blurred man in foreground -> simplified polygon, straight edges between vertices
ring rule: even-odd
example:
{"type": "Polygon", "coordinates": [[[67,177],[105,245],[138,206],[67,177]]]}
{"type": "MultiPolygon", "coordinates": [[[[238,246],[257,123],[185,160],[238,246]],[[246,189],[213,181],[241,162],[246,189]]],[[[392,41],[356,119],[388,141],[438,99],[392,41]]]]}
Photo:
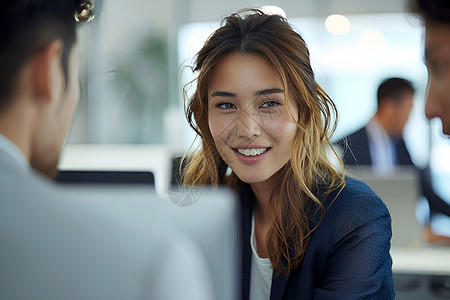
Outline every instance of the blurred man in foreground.
{"type": "MultiPolygon", "coordinates": [[[[411,10],[422,20],[425,27],[425,61],[428,71],[428,83],[425,110],[425,114],[428,119],[440,118],[442,125],[442,130],[445,135],[450,136],[450,1],[446,0],[411,0],[411,10]]],[[[450,205],[436,194],[433,189],[428,167],[426,173],[422,174],[422,185],[425,195],[429,202],[431,212],[444,215],[450,218],[450,205]]],[[[427,233],[427,240],[431,242],[450,245],[450,237],[437,235],[428,228],[427,233]]]]}
{"type": "Polygon", "coordinates": [[[425,113],[428,119],[437,117],[441,119],[444,134],[450,135],[450,2],[442,0],[420,0],[418,3],[418,13],[424,22],[425,28],[425,62],[427,66],[429,75],[425,113]]]}
{"type": "Polygon", "coordinates": [[[71,123],[78,97],[78,59],[76,45],[76,23],[92,19],[95,6],[88,0],[7,0],[1,2],[0,17],[0,299],[211,299],[204,263],[196,247],[189,241],[176,235],[162,224],[156,224],[145,214],[147,199],[138,199],[131,194],[127,199],[113,200],[113,194],[79,192],[55,186],[44,174],[50,177],[55,175],[60,151],[71,123]]]}

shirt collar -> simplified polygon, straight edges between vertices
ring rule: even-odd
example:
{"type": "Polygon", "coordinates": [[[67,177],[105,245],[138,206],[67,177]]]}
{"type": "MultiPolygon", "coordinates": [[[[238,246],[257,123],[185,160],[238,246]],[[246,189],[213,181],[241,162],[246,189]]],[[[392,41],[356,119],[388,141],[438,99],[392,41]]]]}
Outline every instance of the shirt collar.
{"type": "Polygon", "coordinates": [[[390,138],[386,131],[385,130],[379,123],[374,116],[367,125],[368,132],[371,137],[375,139],[383,139],[383,141],[388,141],[390,138]]]}
{"type": "Polygon", "coordinates": [[[377,118],[373,118],[368,124],[366,128],[369,141],[369,148],[370,154],[372,161],[372,165],[377,172],[386,174],[394,171],[395,166],[397,163],[397,156],[393,141],[376,119],[377,118]]]}
{"type": "Polygon", "coordinates": [[[6,137],[0,133],[0,151],[4,153],[15,161],[20,168],[26,172],[30,170],[30,166],[28,161],[22,151],[10,140],[6,137]]]}

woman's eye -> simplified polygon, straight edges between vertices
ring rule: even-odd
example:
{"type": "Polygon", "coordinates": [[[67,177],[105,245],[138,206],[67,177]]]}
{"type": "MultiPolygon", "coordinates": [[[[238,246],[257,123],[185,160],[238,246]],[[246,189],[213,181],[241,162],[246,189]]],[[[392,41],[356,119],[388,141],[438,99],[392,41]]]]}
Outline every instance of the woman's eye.
{"type": "Polygon", "coordinates": [[[272,100],[264,102],[261,106],[261,108],[267,108],[276,106],[280,104],[279,102],[272,100]]]}
{"type": "Polygon", "coordinates": [[[220,103],[216,105],[218,107],[224,109],[231,109],[235,108],[235,105],[234,105],[230,103],[220,103]]]}

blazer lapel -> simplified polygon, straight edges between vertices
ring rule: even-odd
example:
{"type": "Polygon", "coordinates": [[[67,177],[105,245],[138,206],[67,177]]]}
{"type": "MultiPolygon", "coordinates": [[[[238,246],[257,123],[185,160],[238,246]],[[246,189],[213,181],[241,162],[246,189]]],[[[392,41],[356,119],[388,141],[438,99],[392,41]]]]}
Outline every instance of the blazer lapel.
{"type": "Polygon", "coordinates": [[[287,277],[283,274],[281,274],[275,277],[275,272],[274,270],[273,275],[272,285],[271,287],[270,300],[281,300],[283,296],[289,277],[288,275],[287,277]]]}
{"type": "MultiPolygon", "coordinates": [[[[251,225],[252,215],[253,209],[254,195],[249,185],[244,185],[242,192],[241,200],[242,226],[241,232],[242,244],[242,267],[241,271],[242,281],[242,300],[249,300],[250,288],[250,282],[252,254],[250,245],[251,225]]],[[[275,271],[273,271],[273,278],[271,287],[270,300],[282,300],[289,278],[289,275],[287,276],[283,274],[275,275],[275,271]]],[[[289,254],[292,258],[295,254],[291,252],[289,254]]]]}
{"type": "Polygon", "coordinates": [[[250,292],[250,281],[251,269],[252,255],[250,243],[251,229],[251,225],[253,205],[253,195],[250,190],[249,186],[245,185],[243,188],[241,201],[241,212],[242,216],[241,223],[242,227],[241,229],[242,261],[242,266],[241,273],[242,279],[241,284],[242,292],[242,300],[248,300],[250,292]]]}
{"type": "MultiPolygon", "coordinates": [[[[273,273],[273,277],[271,289],[270,300],[282,300],[284,293],[286,289],[289,278],[289,275],[280,274],[279,276],[275,276],[275,270],[273,273]]],[[[309,223],[310,228],[313,228],[316,224],[316,223],[320,218],[320,210],[311,209],[308,213],[309,223]]],[[[323,194],[323,190],[318,186],[316,193],[320,199],[323,194]]],[[[326,209],[329,204],[329,199],[327,196],[323,201],[326,209]]],[[[289,254],[290,257],[294,257],[295,253],[290,249],[289,254]]],[[[296,270],[301,270],[303,263],[302,261],[296,270]]],[[[331,194],[331,199],[334,199],[331,194]]]]}
{"type": "Polygon", "coordinates": [[[410,155],[406,147],[406,145],[402,137],[394,141],[397,156],[398,164],[403,165],[413,165],[410,155]]]}

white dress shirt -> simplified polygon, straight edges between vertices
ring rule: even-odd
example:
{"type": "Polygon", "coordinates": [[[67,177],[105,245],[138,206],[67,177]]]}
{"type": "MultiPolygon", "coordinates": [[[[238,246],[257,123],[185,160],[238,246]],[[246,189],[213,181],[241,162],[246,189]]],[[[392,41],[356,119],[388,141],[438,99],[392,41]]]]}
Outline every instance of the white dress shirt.
{"type": "Polygon", "coordinates": [[[377,122],[376,118],[372,118],[366,127],[367,129],[369,144],[370,155],[371,157],[373,169],[378,172],[385,174],[393,172],[397,163],[397,159],[396,152],[394,144],[392,140],[381,125],[377,122]]]}

